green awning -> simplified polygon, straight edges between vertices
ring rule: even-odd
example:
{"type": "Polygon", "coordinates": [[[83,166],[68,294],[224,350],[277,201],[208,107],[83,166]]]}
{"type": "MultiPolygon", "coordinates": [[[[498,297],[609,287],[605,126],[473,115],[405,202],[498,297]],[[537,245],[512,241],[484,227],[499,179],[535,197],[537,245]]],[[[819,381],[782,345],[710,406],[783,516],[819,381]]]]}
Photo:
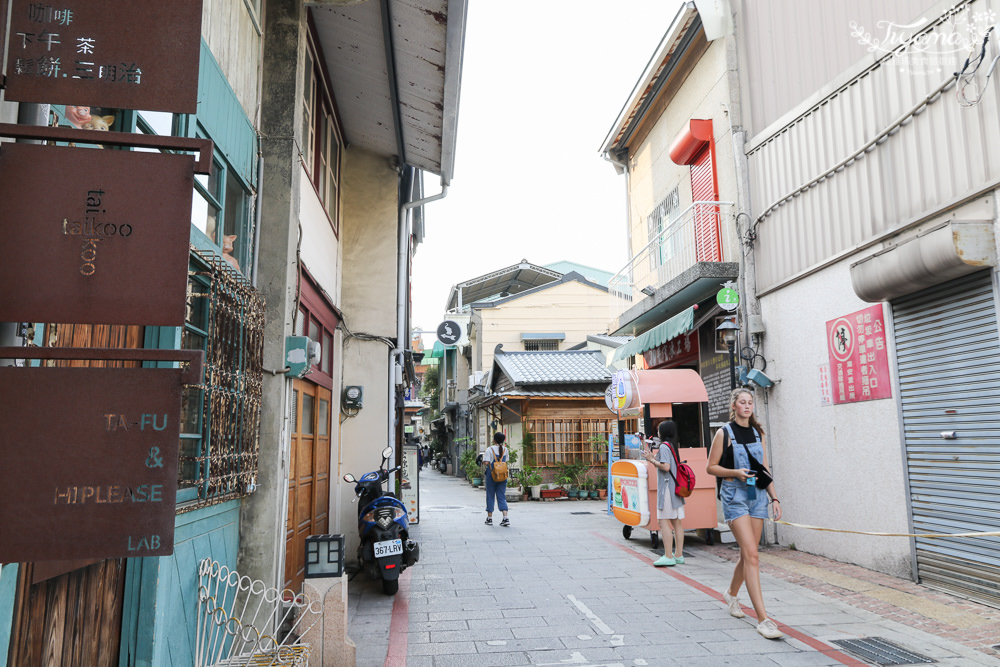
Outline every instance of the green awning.
{"type": "Polygon", "coordinates": [[[659,346],[678,336],[685,334],[692,330],[694,323],[694,307],[692,306],[664,322],[617,348],[613,357],[612,361],[622,360],[642,353],[659,346]]]}

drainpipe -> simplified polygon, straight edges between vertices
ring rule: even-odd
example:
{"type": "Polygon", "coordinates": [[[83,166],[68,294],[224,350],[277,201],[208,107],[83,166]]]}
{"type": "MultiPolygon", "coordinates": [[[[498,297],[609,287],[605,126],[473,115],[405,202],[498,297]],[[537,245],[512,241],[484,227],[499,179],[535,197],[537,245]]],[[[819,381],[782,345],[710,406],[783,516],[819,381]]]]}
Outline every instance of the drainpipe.
{"type": "MultiPolygon", "coordinates": [[[[447,196],[448,186],[443,179],[441,192],[435,195],[406,202],[399,209],[397,249],[397,329],[396,346],[392,354],[394,361],[389,380],[389,393],[391,409],[389,419],[389,442],[394,445],[397,439],[395,417],[397,405],[395,405],[396,387],[403,382],[404,355],[408,345],[407,327],[409,270],[409,241],[411,233],[409,211],[414,208],[442,199],[447,196]]],[[[406,166],[402,178],[406,181],[402,190],[405,197],[411,197],[417,184],[416,191],[420,191],[416,181],[417,169],[406,166]]]]}

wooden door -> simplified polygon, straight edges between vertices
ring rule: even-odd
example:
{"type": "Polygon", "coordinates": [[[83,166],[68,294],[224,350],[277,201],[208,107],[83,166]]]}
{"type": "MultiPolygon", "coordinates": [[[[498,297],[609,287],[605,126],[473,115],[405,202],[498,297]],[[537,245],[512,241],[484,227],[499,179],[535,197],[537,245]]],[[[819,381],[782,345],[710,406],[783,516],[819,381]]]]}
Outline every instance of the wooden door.
{"type": "Polygon", "coordinates": [[[19,570],[14,628],[10,646],[9,667],[117,667],[119,660],[125,577],[125,559],[109,559],[42,581],[35,581],[33,563],[22,563],[19,570]]]}
{"type": "Polygon", "coordinates": [[[304,578],[305,562],[305,540],[307,536],[327,533],[328,527],[331,408],[331,392],[326,388],[297,379],[293,384],[292,413],[293,431],[291,435],[289,471],[288,510],[286,521],[285,587],[298,592],[304,578]]]}

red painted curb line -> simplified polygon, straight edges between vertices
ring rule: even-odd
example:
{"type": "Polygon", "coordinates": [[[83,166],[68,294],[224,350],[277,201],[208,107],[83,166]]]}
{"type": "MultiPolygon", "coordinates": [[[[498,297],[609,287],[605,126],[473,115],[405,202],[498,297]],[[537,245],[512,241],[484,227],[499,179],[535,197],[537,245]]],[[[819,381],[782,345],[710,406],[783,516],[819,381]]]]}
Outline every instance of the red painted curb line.
{"type": "Polygon", "coordinates": [[[407,655],[408,621],[408,597],[410,578],[412,571],[408,569],[399,575],[399,588],[394,598],[389,635],[389,642],[387,656],[383,667],[405,667],[407,655]]]}
{"type": "MultiPolygon", "coordinates": [[[[778,622],[772,617],[779,628],[786,636],[792,637],[808,645],[823,654],[843,664],[853,667],[868,667],[868,663],[859,660],[820,640],[814,638],[800,631],[778,622]]],[[[725,605],[722,594],[682,574],[677,573],[674,567],[662,567],[656,569],[717,600],[725,605]]],[[[635,558],[652,566],[653,559],[643,555],[593,530],[591,534],[612,545],[635,558]]],[[[741,606],[750,617],[756,618],[754,610],[746,605],[741,606]]]]}

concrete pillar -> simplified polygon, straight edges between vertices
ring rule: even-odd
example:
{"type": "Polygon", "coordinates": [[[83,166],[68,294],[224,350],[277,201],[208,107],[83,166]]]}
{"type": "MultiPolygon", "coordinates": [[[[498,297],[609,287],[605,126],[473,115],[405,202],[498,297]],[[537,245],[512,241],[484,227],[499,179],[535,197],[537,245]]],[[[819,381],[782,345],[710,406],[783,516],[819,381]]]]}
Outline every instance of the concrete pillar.
{"type": "Polygon", "coordinates": [[[304,635],[303,642],[311,644],[310,664],[325,667],[353,667],[356,663],[356,644],[347,636],[348,624],[348,582],[346,578],[317,578],[304,580],[303,591],[311,601],[320,601],[322,609],[322,620],[304,635]]]}
{"type": "Polygon", "coordinates": [[[238,570],[252,579],[259,579],[279,589],[283,588],[283,562],[287,492],[289,427],[287,422],[290,381],[285,374],[268,372],[284,369],[284,340],[292,333],[297,277],[297,255],[300,179],[299,150],[296,136],[301,126],[302,69],[305,51],[306,16],[304,3],[297,0],[269,0],[265,5],[261,121],[262,179],[259,185],[258,204],[262,209],[260,236],[258,288],[266,301],[266,322],[264,339],[264,373],[257,491],[242,504],[238,570]]]}

